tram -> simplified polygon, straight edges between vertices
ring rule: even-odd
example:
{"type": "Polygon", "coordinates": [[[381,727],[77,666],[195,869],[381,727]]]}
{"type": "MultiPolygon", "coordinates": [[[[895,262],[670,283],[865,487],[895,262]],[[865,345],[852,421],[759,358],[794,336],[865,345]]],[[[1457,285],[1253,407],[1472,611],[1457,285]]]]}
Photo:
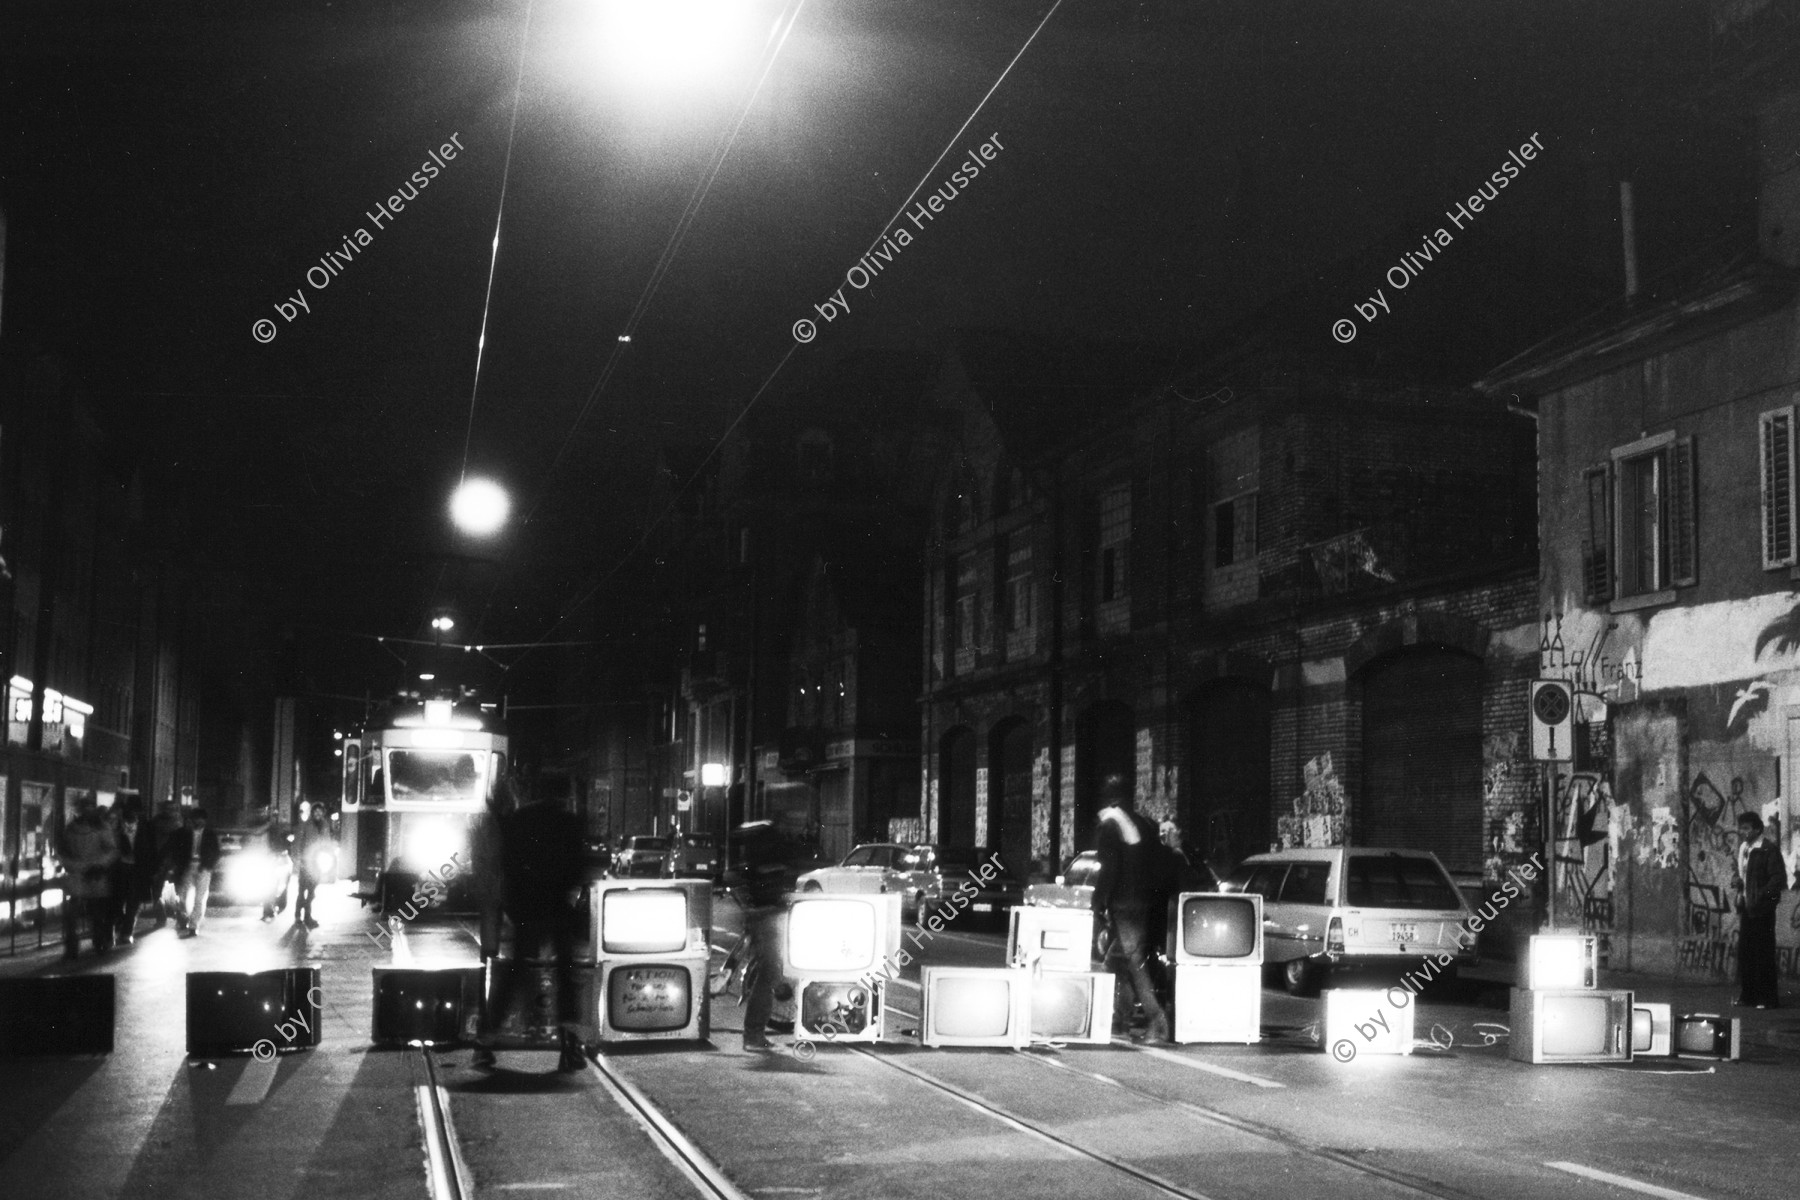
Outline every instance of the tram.
{"type": "Polygon", "coordinates": [[[346,739],[343,748],[342,862],[353,872],[361,897],[385,914],[409,903],[441,912],[475,912],[471,858],[471,832],[506,775],[508,743],[503,720],[492,710],[470,701],[400,697],[379,709],[359,736],[346,739]]]}

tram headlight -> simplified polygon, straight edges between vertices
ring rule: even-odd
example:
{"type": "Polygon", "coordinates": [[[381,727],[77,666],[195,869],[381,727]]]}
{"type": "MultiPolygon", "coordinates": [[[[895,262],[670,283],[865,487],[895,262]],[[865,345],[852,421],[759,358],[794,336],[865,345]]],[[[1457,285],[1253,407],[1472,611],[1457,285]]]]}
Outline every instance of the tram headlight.
{"type": "Polygon", "coordinates": [[[408,867],[422,874],[435,870],[442,870],[452,857],[465,851],[467,842],[466,829],[460,825],[442,821],[419,821],[410,823],[401,856],[408,867]]]}

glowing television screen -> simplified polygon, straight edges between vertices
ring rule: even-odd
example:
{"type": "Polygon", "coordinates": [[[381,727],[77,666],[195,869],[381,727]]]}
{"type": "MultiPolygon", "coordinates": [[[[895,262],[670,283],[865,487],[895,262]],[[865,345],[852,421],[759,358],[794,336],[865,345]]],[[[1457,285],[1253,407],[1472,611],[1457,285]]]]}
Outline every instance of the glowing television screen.
{"type": "Polygon", "coordinates": [[[1525,988],[1530,990],[1551,989],[1596,988],[1598,981],[1598,939],[1595,935],[1575,934],[1540,934],[1530,937],[1525,988]]]}
{"type": "Polygon", "coordinates": [[[705,962],[694,958],[663,962],[632,961],[603,964],[604,977],[600,993],[600,1027],[602,1040],[642,1040],[646,1038],[705,1038],[705,962]]]}
{"type": "Polygon", "coordinates": [[[1634,1055],[1667,1056],[1673,1054],[1673,1023],[1671,1006],[1666,1003],[1635,1002],[1632,1012],[1632,1045],[1634,1055]]]}
{"type": "Polygon", "coordinates": [[[1672,1018],[1672,1040],[1676,1056],[1713,1059],[1727,1061],[1737,1061],[1741,1054],[1741,1021],[1712,1014],[1685,1014],[1672,1018]]]}
{"type": "Polygon", "coordinates": [[[1406,1004],[1396,1007],[1383,990],[1372,988],[1327,988],[1322,993],[1324,1004],[1323,1046],[1335,1061],[1346,1062],[1367,1054],[1410,1055],[1414,1050],[1416,1006],[1409,993],[1402,992],[1406,1004]],[[1354,1053],[1346,1054],[1338,1048],[1346,1042],[1354,1053]]]}
{"type": "Polygon", "coordinates": [[[1030,1044],[1031,972],[1012,968],[924,967],[922,973],[923,1008],[921,1041],[927,1046],[978,1046],[1024,1048],[1030,1044]]]}
{"type": "Polygon", "coordinates": [[[610,955],[678,954],[688,948],[690,930],[687,892],[678,888],[624,888],[601,891],[598,898],[599,919],[595,938],[602,957],[610,955]]]}
{"type": "Polygon", "coordinates": [[[1090,910],[1026,906],[1012,907],[1009,923],[1006,961],[1013,966],[1037,966],[1047,971],[1087,972],[1092,964],[1092,948],[1094,940],[1094,916],[1090,910]]]}
{"type": "Polygon", "coordinates": [[[1100,972],[1067,972],[1045,970],[1031,981],[1029,1034],[1035,1040],[1098,1044],[1110,1043],[1115,999],[1115,980],[1113,974],[1100,972]]]}
{"type": "Polygon", "coordinates": [[[1176,963],[1224,963],[1261,964],[1264,958],[1262,896],[1252,893],[1182,893],[1175,900],[1174,920],[1170,923],[1171,957],[1176,963]]]}
{"type": "Polygon", "coordinates": [[[899,895],[821,893],[795,897],[789,911],[785,943],[786,974],[796,977],[851,980],[883,971],[891,943],[899,936],[899,895]]]}
{"type": "Polygon", "coordinates": [[[801,979],[796,986],[797,997],[796,1032],[800,1036],[828,1041],[873,1042],[881,1038],[886,980],[877,979],[871,983],[856,981],[801,979]]]}
{"type": "Polygon", "coordinates": [[[1511,994],[1511,1034],[1508,1053],[1514,1060],[1535,1063],[1595,1063],[1630,1062],[1633,1056],[1633,994],[1628,991],[1605,991],[1582,988],[1530,989],[1513,988],[1511,994]]]}

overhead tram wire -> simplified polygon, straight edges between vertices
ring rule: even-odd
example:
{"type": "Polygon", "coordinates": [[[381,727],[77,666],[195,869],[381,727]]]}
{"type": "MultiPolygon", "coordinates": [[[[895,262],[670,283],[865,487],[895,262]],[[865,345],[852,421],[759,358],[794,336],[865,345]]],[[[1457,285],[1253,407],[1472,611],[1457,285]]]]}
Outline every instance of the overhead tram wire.
{"type": "MultiPolygon", "coordinates": [[[[730,129],[722,134],[709,170],[696,182],[673,229],[610,351],[600,373],[583,402],[545,473],[537,498],[519,525],[528,526],[550,494],[558,471],[583,423],[598,401],[623,356],[623,349],[642,321],[647,310],[674,263],[699,214],[701,208],[743,128],[774,67],[805,4],[805,0],[795,0],[784,21],[778,19],[765,43],[763,68],[730,129]]],[[[491,608],[493,597],[506,573],[504,566],[496,575],[475,625],[479,630],[491,608]]],[[[516,550],[516,539],[507,555],[507,566],[516,550]]]]}
{"type": "MultiPolygon", "coordinates": [[[[619,572],[647,543],[652,533],[672,511],[690,486],[695,482],[785,367],[799,345],[791,342],[787,350],[724,432],[719,437],[690,477],[682,485],[629,551],[616,562],[611,570],[571,604],[548,628],[540,641],[544,641],[575,611],[585,604],[619,572]]],[[[1065,0],[1054,0],[1049,9],[929,166],[892,216],[881,226],[866,253],[872,252],[888,229],[904,214],[906,207],[924,187],[931,176],[996,92],[1065,0]]]]}

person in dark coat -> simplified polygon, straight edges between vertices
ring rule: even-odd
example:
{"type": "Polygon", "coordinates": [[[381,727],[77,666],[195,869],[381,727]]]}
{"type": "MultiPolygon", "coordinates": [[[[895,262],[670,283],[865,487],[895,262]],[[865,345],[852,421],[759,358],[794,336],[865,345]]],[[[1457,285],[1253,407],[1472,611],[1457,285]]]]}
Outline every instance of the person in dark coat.
{"type": "Polygon", "coordinates": [[[136,804],[130,804],[121,808],[117,815],[115,830],[119,856],[113,870],[113,917],[118,945],[134,944],[137,919],[143,904],[152,899],[157,891],[158,858],[155,835],[136,804]]]}
{"type": "Polygon", "coordinates": [[[473,1063],[480,1068],[495,1065],[490,1039],[509,1013],[525,959],[539,956],[548,944],[554,957],[562,1053],[558,1071],[579,1071],[586,1062],[576,1030],[576,992],[573,969],[573,946],[577,904],[584,881],[583,829],[579,818],[564,806],[562,793],[539,793],[534,800],[501,819],[499,827],[503,906],[514,927],[513,964],[501,977],[473,1063]]]}
{"type": "Polygon", "coordinates": [[[1786,882],[1786,866],[1776,846],[1765,837],[1765,825],[1756,813],[1743,813],[1737,820],[1737,830],[1744,843],[1739,856],[1740,873],[1738,905],[1740,920],[1738,951],[1740,992],[1739,1005],[1762,1009],[1779,1007],[1779,981],[1776,939],[1776,913],[1786,882]]]}
{"type": "Polygon", "coordinates": [[[313,916],[313,902],[323,874],[319,858],[321,852],[332,852],[333,844],[323,812],[304,799],[300,804],[300,821],[294,831],[291,851],[296,883],[294,924],[317,929],[318,923],[313,916]]]}
{"type": "Polygon", "coordinates": [[[61,855],[68,884],[63,903],[65,942],[65,957],[76,957],[79,952],[78,918],[86,917],[95,951],[106,951],[112,947],[114,930],[112,890],[113,869],[118,857],[118,844],[112,822],[91,800],[84,802],[64,830],[61,847],[61,855]]]}
{"type": "Polygon", "coordinates": [[[187,825],[171,836],[167,861],[177,880],[178,905],[178,924],[182,932],[196,937],[205,917],[213,873],[221,860],[221,847],[216,832],[209,828],[206,810],[196,808],[189,811],[187,825]]]}
{"type": "Polygon", "coordinates": [[[1104,780],[1097,843],[1100,866],[1095,878],[1092,908],[1109,923],[1111,934],[1109,959],[1118,959],[1125,983],[1149,1019],[1145,1037],[1153,1041],[1168,1041],[1170,1036],[1168,1021],[1148,969],[1152,910],[1166,906],[1169,897],[1167,873],[1162,864],[1158,825],[1134,810],[1132,797],[1122,775],[1110,775],[1104,780]]]}

